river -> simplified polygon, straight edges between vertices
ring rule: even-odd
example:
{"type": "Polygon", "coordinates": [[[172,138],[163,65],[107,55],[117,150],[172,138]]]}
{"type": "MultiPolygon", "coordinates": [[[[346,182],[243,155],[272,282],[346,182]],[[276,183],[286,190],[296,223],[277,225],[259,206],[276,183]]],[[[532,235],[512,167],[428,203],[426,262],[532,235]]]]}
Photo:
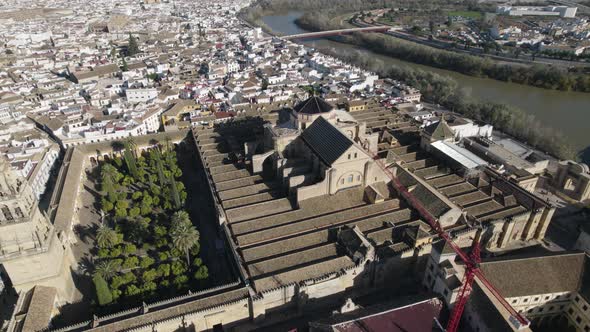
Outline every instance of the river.
{"type": "MultiPolygon", "coordinates": [[[[454,78],[462,89],[473,97],[483,100],[503,103],[515,106],[532,115],[544,125],[562,132],[577,150],[590,148],[590,93],[568,92],[544,89],[489,79],[467,76],[459,73],[404,61],[372,52],[356,46],[325,39],[303,40],[302,43],[311,47],[326,47],[354,49],[369,53],[372,57],[386,64],[392,64],[411,67],[434,72],[454,78]]],[[[299,12],[290,12],[283,15],[264,16],[263,22],[275,32],[285,35],[289,35],[309,32],[296,25],[294,21],[303,13],[299,12]]]]}

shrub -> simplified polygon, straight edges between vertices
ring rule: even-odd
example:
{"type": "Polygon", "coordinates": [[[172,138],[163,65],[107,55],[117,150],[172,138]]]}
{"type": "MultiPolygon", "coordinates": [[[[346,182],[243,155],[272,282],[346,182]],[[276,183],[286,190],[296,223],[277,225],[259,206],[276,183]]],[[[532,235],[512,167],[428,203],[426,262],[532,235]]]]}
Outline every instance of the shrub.
{"type": "Polygon", "coordinates": [[[123,273],[123,277],[126,282],[129,283],[136,281],[136,277],[132,272],[128,272],[124,274],[123,273]]]}
{"type": "Polygon", "coordinates": [[[180,258],[184,256],[184,254],[179,250],[175,248],[172,248],[170,252],[172,257],[180,258]]]}
{"type": "Polygon", "coordinates": [[[143,195],[141,191],[135,191],[132,195],[132,199],[135,200],[137,200],[143,196],[141,195],[143,195]]]}
{"type": "Polygon", "coordinates": [[[135,253],[137,251],[137,247],[133,244],[126,244],[124,247],[124,252],[126,255],[130,255],[135,253]]]}
{"type": "Polygon", "coordinates": [[[198,242],[196,242],[195,245],[192,246],[190,250],[191,255],[193,256],[197,256],[200,252],[200,243],[198,242]]]}
{"type": "Polygon", "coordinates": [[[158,266],[157,271],[159,276],[162,277],[168,277],[170,274],[170,265],[168,264],[162,264],[158,266]]]}
{"type": "Polygon", "coordinates": [[[116,289],[112,289],[111,292],[112,297],[113,301],[115,301],[121,296],[122,292],[121,290],[116,289]]]}
{"type": "Polygon", "coordinates": [[[171,266],[171,270],[173,275],[178,276],[182,274],[186,271],[186,269],[184,265],[185,264],[180,261],[174,261],[171,266]]]}
{"type": "Polygon", "coordinates": [[[118,257],[122,255],[122,250],[121,246],[117,246],[117,247],[111,249],[110,253],[110,257],[114,258],[118,257]]]}
{"type": "Polygon", "coordinates": [[[122,192],[118,193],[118,201],[121,202],[125,202],[124,205],[126,209],[128,207],[127,198],[127,193],[125,192],[122,192]]]}
{"type": "MultiPolygon", "coordinates": [[[[150,190],[153,195],[153,196],[157,196],[161,194],[161,190],[157,185],[156,187],[155,185],[150,187],[150,190]]],[[[157,175],[155,179],[156,180],[157,182],[157,175]]],[[[155,202],[152,203],[156,204],[155,202]]]]}
{"type": "Polygon", "coordinates": [[[185,286],[189,279],[186,275],[180,275],[175,278],[174,277],[173,283],[177,288],[181,288],[185,286]]]}
{"type": "Polygon", "coordinates": [[[147,205],[142,202],[140,206],[140,214],[143,216],[149,215],[152,211],[152,207],[149,205],[147,205]]]}
{"type": "Polygon", "coordinates": [[[134,218],[140,215],[141,209],[137,207],[134,207],[129,210],[128,215],[130,218],[134,218]]]}
{"type": "Polygon", "coordinates": [[[124,274],[113,277],[110,285],[111,289],[118,289],[119,287],[130,283],[136,281],[136,278],[134,274],[130,272],[124,274]]]}
{"type": "Polygon", "coordinates": [[[123,218],[127,217],[127,210],[125,209],[115,208],[115,216],[119,218],[123,218]]]}
{"type": "Polygon", "coordinates": [[[103,248],[98,250],[98,257],[101,258],[106,258],[110,256],[110,250],[106,248],[103,248]]]}
{"type": "Polygon", "coordinates": [[[149,267],[153,264],[154,264],[155,260],[152,258],[148,256],[141,258],[140,266],[144,269],[148,268],[149,267]]]}
{"type": "Polygon", "coordinates": [[[116,208],[119,209],[126,209],[129,207],[129,203],[126,200],[122,199],[124,200],[119,200],[116,204],[116,208]]]}
{"type": "Polygon", "coordinates": [[[208,278],[208,269],[205,265],[201,265],[195,273],[194,275],[195,279],[199,280],[203,280],[208,278]]]}
{"type": "Polygon", "coordinates": [[[142,275],[142,280],[145,282],[149,282],[154,280],[158,277],[158,273],[156,270],[152,269],[151,269],[147,271],[145,271],[142,275]]]}
{"type": "Polygon", "coordinates": [[[112,203],[105,198],[104,197],[101,199],[101,203],[102,209],[103,211],[108,213],[108,212],[112,211],[114,207],[113,203],[112,203]]]}
{"type": "Polygon", "coordinates": [[[107,282],[105,280],[102,276],[97,275],[93,277],[93,281],[95,288],[98,301],[99,305],[103,306],[108,304],[112,302],[113,298],[108,286],[107,282]]]}
{"type": "Polygon", "coordinates": [[[123,261],[123,259],[119,258],[115,259],[113,259],[112,262],[113,266],[118,270],[121,268],[123,261]]]}
{"type": "Polygon", "coordinates": [[[146,293],[150,293],[156,291],[157,287],[157,285],[155,282],[151,281],[144,283],[144,284],[142,288],[143,292],[146,293]]]}
{"type": "Polygon", "coordinates": [[[165,251],[164,252],[160,252],[158,253],[159,259],[160,261],[164,261],[168,260],[170,256],[169,253],[170,252],[165,251]]]}
{"type": "Polygon", "coordinates": [[[164,247],[168,245],[168,240],[165,238],[159,238],[161,239],[157,239],[155,245],[156,243],[156,247],[159,248],[164,247]]]}
{"type": "Polygon", "coordinates": [[[202,259],[198,257],[194,259],[193,262],[193,266],[198,267],[202,265],[202,259]]]}
{"type": "Polygon", "coordinates": [[[125,295],[130,297],[133,296],[141,294],[141,289],[136,286],[136,285],[133,284],[128,286],[127,287],[125,291],[125,295]]]}
{"type": "Polygon", "coordinates": [[[122,266],[125,269],[129,269],[137,267],[139,264],[139,260],[137,256],[131,256],[126,258],[122,266]]]}
{"type": "Polygon", "coordinates": [[[157,237],[164,237],[168,234],[167,232],[167,228],[163,226],[155,226],[154,229],[154,235],[157,237]]]}

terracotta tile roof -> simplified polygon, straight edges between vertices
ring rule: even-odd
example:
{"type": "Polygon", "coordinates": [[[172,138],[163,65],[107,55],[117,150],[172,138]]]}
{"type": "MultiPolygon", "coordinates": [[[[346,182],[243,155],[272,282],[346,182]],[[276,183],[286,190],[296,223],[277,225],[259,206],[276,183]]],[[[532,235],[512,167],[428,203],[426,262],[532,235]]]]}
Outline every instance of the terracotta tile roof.
{"type": "Polygon", "coordinates": [[[426,295],[421,296],[401,298],[388,302],[361,308],[344,314],[337,314],[331,317],[309,323],[313,330],[324,331],[351,332],[380,331],[435,331],[432,326],[435,326],[434,320],[439,318],[443,304],[439,299],[426,295]]]}
{"type": "Polygon", "coordinates": [[[54,307],[54,302],[56,301],[57,291],[54,287],[35,286],[32,291],[32,294],[22,329],[22,331],[31,332],[44,330],[49,325],[54,307]]]}

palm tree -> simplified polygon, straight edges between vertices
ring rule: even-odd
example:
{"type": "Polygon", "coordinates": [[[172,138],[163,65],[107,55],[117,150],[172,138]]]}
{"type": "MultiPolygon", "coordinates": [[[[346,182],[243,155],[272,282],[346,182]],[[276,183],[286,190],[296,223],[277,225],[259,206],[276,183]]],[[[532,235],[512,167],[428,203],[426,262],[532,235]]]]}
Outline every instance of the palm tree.
{"type": "Polygon", "coordinates": [[[111,146],[114,153],[113,153],[114,155],[117,151],[118,152],[120,153],[124,148],[124,144],[120,141],[115,141],[111,143],[111,146]]]}
{"type": "Polygon", "coordinates": [[[177,226],[189,224],[187,225],[192,225],[189,214],[185,211],[179,211],[175,213],[174,213],[171,218],[171,224],[172,228],[179,227],[177,226]]]}
{"type": "Polygon", "coordinates": [[[117,243],[118,237],[116,232],[115,231],[104,224],[101,224],[97,231],[96,236],[96,241],[99,247],[102,248],[107,248],[111,247],[117,243]]]}
{"type": "Polygon", "coordinates": [[[113,277],[117,272],[119,268],[115,262],[114,260],[104,260],[97,264],[96,269],[95,267],[94,275],[98,275],[107,280],[113,277]]]}
{"type": "Polygon", "coordinates": [[[150,146],[154,146],[158,148],[159,148],[159,144],[160,145],[158,140],[153,138],[149,140],[149,144],[150,146]]]}
{"type": "Polygon", "coordinates": [[[199,242],[199,233],[193,225],[187,212],[183,211],[178,211],[172,216],[170,233],[174,247],[179,250],[185,252],[187,261],[187,266],[190,266],[190,257],[189,250],[199,242]]]}
{"type": "Polygon", "coordinates": [[[113,165],[107,164],[101,168],[101,176],[105,177],[109,177],[114,178],[117,171],[117,170],[113,165]]]}
{"type": "Polygon", "coordinates": [[[109,164],[105,164],[105,165],[101,167],[101,180],[108,179],[109,179],[114,183],[116,183],[121,179],[122,175],[113,165],[109,164]]]}

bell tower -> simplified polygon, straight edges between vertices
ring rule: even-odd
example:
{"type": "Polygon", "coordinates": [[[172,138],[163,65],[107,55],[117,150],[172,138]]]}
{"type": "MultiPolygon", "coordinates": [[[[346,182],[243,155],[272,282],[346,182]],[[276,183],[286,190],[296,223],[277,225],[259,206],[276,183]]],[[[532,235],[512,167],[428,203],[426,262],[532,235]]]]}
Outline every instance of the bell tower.
{"type": "Polygon", "coordinates": [[[56,287],[61,298],[67,300],[71,291],[67,281],[71,278],[68,273],[64,274],[64,267],[68,266],[69,250],[58,239],[54,226],[40,210],[35,196],[31,187],[26,179],[20,177],[13,172],[8,162],[0,157],[0,263],[17,291],[27,291],[36,285],[56,287]]]}

